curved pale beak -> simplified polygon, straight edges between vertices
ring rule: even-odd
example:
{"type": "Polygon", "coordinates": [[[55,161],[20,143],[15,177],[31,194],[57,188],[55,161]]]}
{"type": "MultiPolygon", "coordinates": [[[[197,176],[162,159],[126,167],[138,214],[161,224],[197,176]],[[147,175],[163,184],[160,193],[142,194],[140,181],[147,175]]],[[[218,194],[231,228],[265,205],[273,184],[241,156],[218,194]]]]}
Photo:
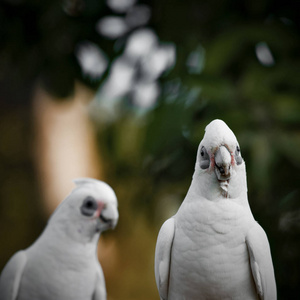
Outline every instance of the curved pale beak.
{"type": "Polygon", "coordinates": [[[231,155],[228,149],[224,146],[220,146],[218,150],[215,153],[215,172],[218,179],[222,181],[230,179],[231,175],[231,155]]]}
{"type": "Polygon", "coordinates": [[[114,229],[116,226],[117,225],[119,216],[117,206],[110,204],[112,205],[107,206],[102,212],[101,211],[100,218],[102,222],[107,224],[109,228],[114,229]]]}

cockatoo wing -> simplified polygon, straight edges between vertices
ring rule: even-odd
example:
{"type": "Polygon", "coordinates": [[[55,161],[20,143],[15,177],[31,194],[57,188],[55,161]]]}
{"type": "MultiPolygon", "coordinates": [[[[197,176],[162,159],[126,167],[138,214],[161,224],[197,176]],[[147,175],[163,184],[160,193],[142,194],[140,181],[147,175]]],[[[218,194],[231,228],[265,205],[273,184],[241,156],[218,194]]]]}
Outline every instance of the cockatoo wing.
{"type": "Polygon", "coordinates": [[[166,221],[162,226],[158,235],[155,253],[155,274],[156,282],[160,297],[164,300],[168,299],[169,275],[170,270],[171,254],[175,230],[175,219],[172,217],[166,221]]]}
{"type": "Polygon", "coordinates": [[[106,300],[106,293],[105,280],[104,275],[102,269],[98,263],[97,267],[96,276],[96,284],[95,289],[92,300],[106,300]]]}
{"type": "Polygon", "coordinates": [[[270,249],[267,237],[264,231],[260,225],[255,222],[255,224],[249,231],[246,237],[246,243],[249,251],[251,268],[253,277],[256,285],[257,291],[261,299],[266,300],[274,300],[277,296],[275,279],[272,261],[271,256],[270,249]]]}
{"type": "Polygon", "coordinates": [[[19,288],[24,268],[27,262],[27,257],[25,251],[19,251],[14,254],[10,260],[6,265],[2,272],[0,280],[0,298],[3,300],[16,300],[18,296],[19,288]]]}

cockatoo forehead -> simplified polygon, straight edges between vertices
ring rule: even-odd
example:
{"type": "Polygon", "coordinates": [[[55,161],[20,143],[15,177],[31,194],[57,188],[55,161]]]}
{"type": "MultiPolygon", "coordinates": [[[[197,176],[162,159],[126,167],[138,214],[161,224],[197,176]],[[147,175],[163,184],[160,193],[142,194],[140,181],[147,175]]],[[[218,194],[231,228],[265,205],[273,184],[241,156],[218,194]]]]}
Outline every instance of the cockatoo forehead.
{"type": "Polygon", "coordinates": [[[99,208],[101,213],[102,209],[114,207],[116,210],[118,206],[117,199],[112,189],[104,190],[98,188],[94,186],[90,186],[87,184],[75,187],[72,191],[70,195],[66,198],[57,210],[57,214],[61,215],[64,213],[72,218],[73,218],[79,215],[81,216],[85,214],[82,213],[82,208],[87,200],[94,202],[95,207],[93,211],[90,216],[94,215],[94,214],[99,208]]]}
{"type": "Polygon", "coordinates": [[[237,140],[234,134],[224,121],[220,120],[214,120],[206,126],[205,133],[204,137],[201,143],[202,145],[206,147],[207,151],[214,153],[221,145],[225,145],[230,151],[234,151],[236,147],[238,144],[237,140]]]}
{"type": "Polygon", "coordinates": [[[84,197],[85,196],[89,196],[93,197],[96,201],[100,201],[106,204],[116,204],[117,206],[117,200],[115,194],[111,189],[95,188],[90,188],[87,186],[81,188],[77,191],[84,197]]]}
{"type": "Polygon", "coordinates": [[[76,185],[77,185],[75,189],[74,188],[73,193],[76,193],[79,197],[83,199],[85,196],[89,196],[93,197],[96,201],[100,201],[106,204],[112,204],[117,205],[117,198],[113,190],[109,185],[104,182],[96,180],[93,182],[83,182],[75,181],[76,185]]]}

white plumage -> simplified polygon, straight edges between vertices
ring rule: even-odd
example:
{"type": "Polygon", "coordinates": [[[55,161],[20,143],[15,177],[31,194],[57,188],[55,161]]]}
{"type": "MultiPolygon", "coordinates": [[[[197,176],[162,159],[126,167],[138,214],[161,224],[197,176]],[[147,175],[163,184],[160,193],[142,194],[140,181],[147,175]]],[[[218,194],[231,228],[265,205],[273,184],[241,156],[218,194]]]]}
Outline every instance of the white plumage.
{"type": "Polygon", "coordinates": [[[155,254],[155,276],[158,289],[161,299],[167,300],[236,299],[264,299],[272,300],[276,299],[276,286],[271,256],[267,237],[263,229],[253,218],[248,202],[245,164],[241,156],[239,145],[234,134],[222,120],[214,120],[206,128],[205,135],[198,148],[195,170],[190,188],[182,204],[177,213],[163,224],[158,236],[155,254]]]}
{"type": "Polygon", "coordinates": [[[113,190],[105,182],[87,178],[74,180],[77,186],[71,193],[58,207],[50,218],[47,226],[39,238],[27,249],[17,252],[9,261],[3,270],[0,279],[0,300],[59,300],[102,300],[106,299],[106,293],[105,282],[102,270],[97,258],[97,244],[101,232],[105,230],[116,226],[118,219],[117,199],[113,190]]]}

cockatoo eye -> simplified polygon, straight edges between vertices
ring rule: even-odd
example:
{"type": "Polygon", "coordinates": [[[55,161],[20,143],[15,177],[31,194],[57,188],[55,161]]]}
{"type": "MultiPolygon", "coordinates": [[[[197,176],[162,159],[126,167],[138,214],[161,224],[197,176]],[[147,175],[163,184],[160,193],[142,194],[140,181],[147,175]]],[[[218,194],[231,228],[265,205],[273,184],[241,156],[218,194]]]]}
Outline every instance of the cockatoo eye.
{"type": "Polygon", "coordinates": [[[243,159],[242,160],[240,149],[238,145],[236,147],[235,154],[235,158],[237,165],[240,165],[242,163],[243,159]]]}
{"type": "Polygon", "coordinates": [[[97,209],[98,207],[96,200],[93,197],[89,196],[84,199],[80,211],[81,209],[81,213],[86,216],[92,216],[97,209]]]}
{"type": "Polygon", "coordinates": [[[203,145],[200,151],[200,165],[201,169],[205,169],[209,168],[210,161],[209,156],[204,146],[203,145]]]}

